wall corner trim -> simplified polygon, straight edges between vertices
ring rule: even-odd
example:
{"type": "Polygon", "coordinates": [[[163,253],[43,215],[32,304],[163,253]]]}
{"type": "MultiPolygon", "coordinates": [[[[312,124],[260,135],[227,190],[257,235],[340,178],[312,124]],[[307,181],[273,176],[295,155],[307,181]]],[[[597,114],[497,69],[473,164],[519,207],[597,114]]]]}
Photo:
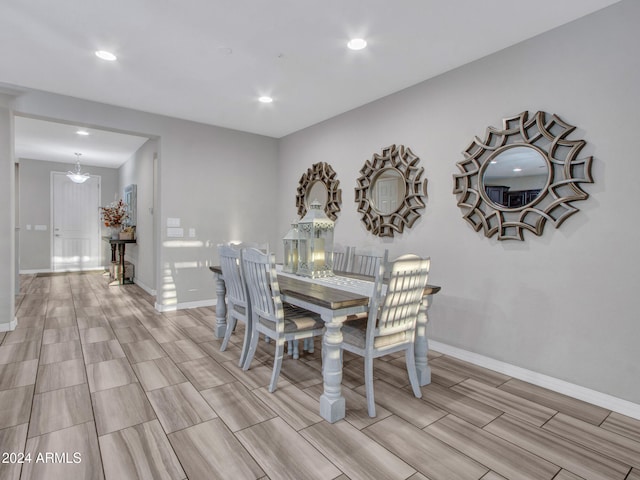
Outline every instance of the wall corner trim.
{"type": "Polygon", "coordinates": [[[15,330],[17,326],[17,318],[14,317],[14,318],[11,322],[7,323],[0,323],[0,332],[6,332],[15,330]]]}
{"type": "Polygon", "coordinates": [[[133,282],[141,288],[147,293],[152,296],[157,296],[157,291],[148,286],[142,282],[137,278],[134,277],[133,282]]]}
{"type": "Polygon", "coordinates": [[[435,341],[429,340],[429,348],[452,357],[486,368],[493,370],[530,383],[601,407],[640,420],[640,405],[632,402],[552,377],[529,370],[472,352],[435,341]]]}

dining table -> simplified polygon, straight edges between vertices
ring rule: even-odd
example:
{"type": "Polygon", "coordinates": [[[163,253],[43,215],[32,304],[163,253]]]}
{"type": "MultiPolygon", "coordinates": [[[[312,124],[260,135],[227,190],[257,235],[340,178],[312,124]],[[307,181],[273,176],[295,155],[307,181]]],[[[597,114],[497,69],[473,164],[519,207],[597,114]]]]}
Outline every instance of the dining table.
{"type": "MultiPolygon", "coordinates": [[[[341,389],[342,377],[342,363],[341,346],[343,338],[341,328],[348,316],[366,313],[373,288],[374,278],[343,272],[335,272],[335,276],[314,279],[285,273],[278,271],[278,281],[282,301],[307,309],[320,315],[325,324],[322,347],[323,393],[320,398],[320,416],[332,424],[345,417],[346,405],[341,389]]],[[[420,385],[428,385],[431,381],[431,373],[427,358],[428,346],[426,331],[428,319],[427,312],[433,295],[440,291],[441,287],[427,284],[417,319],[415,342],[415,362],[420,385]]],[[[226,330],[226,289],[221,266],[210,266],[216,282],[216,324],[213,334],[218,338],[223,338],[226,330]]]]}

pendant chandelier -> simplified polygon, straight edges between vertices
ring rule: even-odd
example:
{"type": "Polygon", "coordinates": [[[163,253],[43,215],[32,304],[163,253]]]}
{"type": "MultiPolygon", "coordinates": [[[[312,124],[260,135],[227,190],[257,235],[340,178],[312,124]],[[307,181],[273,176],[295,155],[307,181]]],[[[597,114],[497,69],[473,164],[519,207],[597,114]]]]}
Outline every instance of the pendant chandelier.
{"type": "Polygon", "coordinates": [[[76,152],[76,162],[75,171],[68,171],[67,176],[69,179],[75,183],[83,183],[91,177],[88,173],[81,173],[81,169],[79,159],[82,154],[76,152]]]}

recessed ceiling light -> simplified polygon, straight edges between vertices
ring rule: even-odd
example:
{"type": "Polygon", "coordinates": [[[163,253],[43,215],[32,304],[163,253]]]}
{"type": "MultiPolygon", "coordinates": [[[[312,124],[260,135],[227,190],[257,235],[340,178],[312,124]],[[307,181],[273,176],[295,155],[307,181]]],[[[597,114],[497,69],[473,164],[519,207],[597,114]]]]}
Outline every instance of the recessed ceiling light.
{"type": "Polygon", "coordinates": [[[258,98],[258,101],[262,103],[271,103],[273,102],[273,98],[269,96],[262,96],[258,98]]]}
{"type": "Polygon", "coordinates": [[[513,171],[515,172],[519,172],[523,170],[520,168],[514,168],[513,171]]]}
{"type": "Polygon", "coordinates": [[[364,49],[367,45],[367,44],[366,40],[359,38],[355,38],[350,40],[347,44],[348,48],[352,50],[360,50],[364,49]]]}
{"type": "Polygon", "coordinates": [[[80,129],[76,131],[76,134],[83,136],[87,136],[90,135],[88,131],[80,129]]]}
{"type": "Polygon", "coordinates": [[[95,55],[99,58],[108,61],[114,61],[118,58],[112,53],[107,51],[100,50],[95,52],[95,55]]]}

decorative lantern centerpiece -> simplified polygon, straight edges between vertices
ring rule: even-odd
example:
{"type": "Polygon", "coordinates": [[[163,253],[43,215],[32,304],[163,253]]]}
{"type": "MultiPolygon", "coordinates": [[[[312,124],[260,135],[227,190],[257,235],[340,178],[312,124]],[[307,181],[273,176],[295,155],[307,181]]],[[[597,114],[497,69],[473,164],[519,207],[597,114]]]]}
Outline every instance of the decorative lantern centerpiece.
{"type": "Polygon", "coordinates": [[[298,223],[299,222],[295,221],[291,224],[291,228],[287,234],[283,237],[284,251],[284,259],[283,270],[284,272],[296,274],[298,269],[298,264],[299,248],[298,244],[299,240],[298,223]]]}
{"type": "Polygon", "coordinates": [[[314,278],[332,276],[334,275],[332,269],[332,260],[334,228],[334,222],[328,218],[322,209],[322,205],[316,200],[314,200],[305,216],[298,223],[298,252],[299,258],[297,274],[314,278]]]}

